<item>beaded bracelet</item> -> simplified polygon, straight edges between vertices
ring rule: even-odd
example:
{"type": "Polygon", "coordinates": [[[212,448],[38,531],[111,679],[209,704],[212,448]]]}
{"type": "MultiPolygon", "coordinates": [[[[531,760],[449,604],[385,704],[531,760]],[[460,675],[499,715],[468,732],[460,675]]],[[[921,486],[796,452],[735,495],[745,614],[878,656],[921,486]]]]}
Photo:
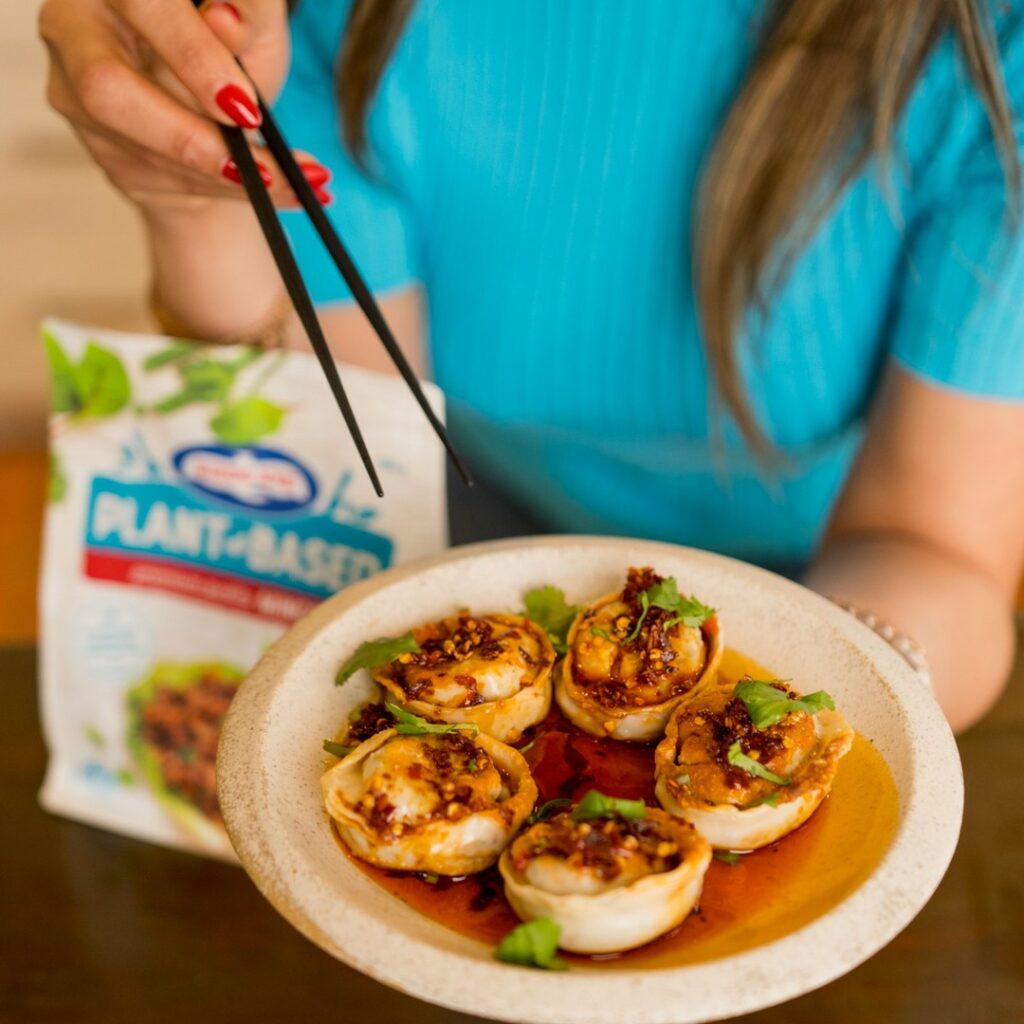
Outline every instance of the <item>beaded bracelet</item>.
{"type": "Polygon", "coordinates": [[[917,674],[923,683],[932,691],[933,687],[932,676],[924,650],[914,639],[898,630],[890,623],[867,611],[840,599],[829,597],[832,602],[852,615],[891,645],[904,659],[917,674]]]}

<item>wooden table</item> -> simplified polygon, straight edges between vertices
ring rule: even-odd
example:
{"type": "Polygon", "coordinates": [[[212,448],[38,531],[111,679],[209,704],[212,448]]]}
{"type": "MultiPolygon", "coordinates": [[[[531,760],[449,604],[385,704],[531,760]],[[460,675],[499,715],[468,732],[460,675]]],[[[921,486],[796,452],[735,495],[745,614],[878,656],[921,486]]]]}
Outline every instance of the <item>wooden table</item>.
{"type": "MultiPolygon", "coordinates": [[[[36,710],[34,649],[0,633],[0,811],[3,820],[0,871],[0,1024],[83,1024],[299,1021],[365,1024],[431,1024],[472,1020],[392,992],[331,959],[292,930],[265,902],[240,869],[152,846],[52,817],[39,810],[36,797],[46,760],[36,710]]],[[[928,907],[888,948],[846,977],[800,1000],[743,1019],[751,1024],[983,1024],[1024,1022],[1024,657],[1007,694],[991,717],[960,740],[968,794],[962,843],[948,875],[928,907]]],[[[531,531],[532,525],[480,487],[469,502],[463,492],[453,506],[452,537],[464,541],[531,531]]],[[[8,607],[25,608],[30,582],[25,570],[20,583],[7,589],[8,607]]],[[[25,494],[42,491],[41,461],[23,467],[25,494]]],[[[0,539],[27,535],[8,518],[0,539]]],[[[24,498],[26,517],[38,517],[37,498],[24,498]]]]}

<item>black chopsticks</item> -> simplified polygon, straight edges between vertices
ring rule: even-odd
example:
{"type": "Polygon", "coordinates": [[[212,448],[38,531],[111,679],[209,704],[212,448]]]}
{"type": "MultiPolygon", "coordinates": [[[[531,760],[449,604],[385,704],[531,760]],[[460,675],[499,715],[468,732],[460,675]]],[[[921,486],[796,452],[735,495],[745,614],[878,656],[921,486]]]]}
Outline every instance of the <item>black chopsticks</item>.
{"type": "MultiPolygon", "coordinates": [[[[221,125],[222,134],[240,173],[242,182],[291,300],[309,339],[378,497],[383,495],[382,486],[352,409],[292,251],[257,167],[242,129],[221,125]]],[[[412,369],[389,328],[377,303],[342,241],[328,219],[258,89],[256,93],[262,117],[261,134],[360,307],[445,448],[463,481],[470,487],[473,482],[467,467],[452,444],[444,426],[431,407],[412,369]]]]}

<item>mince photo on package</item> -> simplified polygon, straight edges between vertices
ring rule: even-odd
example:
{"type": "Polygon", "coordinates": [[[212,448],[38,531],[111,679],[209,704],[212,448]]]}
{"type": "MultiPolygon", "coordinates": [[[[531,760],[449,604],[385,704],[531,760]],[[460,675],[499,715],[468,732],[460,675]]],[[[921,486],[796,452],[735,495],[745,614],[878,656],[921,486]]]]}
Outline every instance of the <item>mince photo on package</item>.
{"type": "MultiPolygon", "coordinates": [[[[52,811],[158,842],[232,858],[217,802],[215,764],[220,727],[235,690],[249,669],[288,625],[335,591],[396,564],[441,550],[447,541],[443,451],[401,380],[350,366],[344,376],[387,490],[388,502],[377,502],[312,355],[133,335],[49,321],[42,336],[51,373],[50,474],[42,576],[43,716],[50,757],[41,799],[52,811]]],[[[431,403],[441,413],[441,392],[425,384],[431,403]]]]}

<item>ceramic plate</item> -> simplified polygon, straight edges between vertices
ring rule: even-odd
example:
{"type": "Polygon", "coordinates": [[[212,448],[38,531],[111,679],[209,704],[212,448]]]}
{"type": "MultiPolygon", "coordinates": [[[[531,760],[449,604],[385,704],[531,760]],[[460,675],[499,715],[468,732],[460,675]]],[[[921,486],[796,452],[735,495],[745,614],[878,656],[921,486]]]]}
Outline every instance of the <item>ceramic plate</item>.
{"type": "Polygon", "coordinates": [[[429,561],[381,574],[328,600],[292,627],[255,668],[234,699],[221,740],[218,766],[220,800],[230,836],[244,866],[264,895],[298,930],[334,956],[387,985],[440,1005],[499,1020],[562,1024],[676,1024],[721,1019],[793,998],[845,973],[884,946],[917,914],[937,886],[954,852],[962,813],[962,777],[955,743],[939,708],[900,656],[851,616],[793,582],[731,559],[670,545],[621,539],[546,537],[457,548],[429,561]],[[718,609],[728,644],[791,679],[803,691],[826,687],[853,725],[885,757],[899,792],[899,822],[891,845],[867,880],[828,912],[778,940],[723,959],[654,971],[592,965],[559,973],[519,968],[494,961],[490,947],[456,933],[411,909],[365,876],[340,852],[322,806],[319,781],[325,762],[320,744],[371,691],[365,671],[340,688],[332,684],[338,667],[364,639],[393,635],[466,606],[479,612],[520,608],[525,590],[553,582],[576,604],[617,589],[629,565],[651,565],[718,609]]]}

